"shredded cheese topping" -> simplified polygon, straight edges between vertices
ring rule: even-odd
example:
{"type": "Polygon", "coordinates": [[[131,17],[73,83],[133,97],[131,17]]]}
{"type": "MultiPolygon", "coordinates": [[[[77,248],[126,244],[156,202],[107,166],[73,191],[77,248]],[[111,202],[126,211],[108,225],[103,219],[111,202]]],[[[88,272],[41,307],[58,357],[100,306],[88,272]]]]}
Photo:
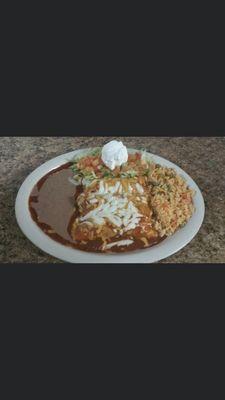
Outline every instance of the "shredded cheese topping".
{"type": "MultiPolygon", "coordinates": [[[[121,197],[122,186],[120,182],[118,182],[113,186],[108,186],[106,182],[104,186],[103,181],[100,181],[99,188],[97,192],[91,193],[88,200],[90,204],[94,204],[99,201],[100,203],[98,206],[90,211],[84,216],[80,218],[80,221],[91,221],[98,225],[104,224],[106,219],[107,220],[118,228],[121,228],[121,233],[128,231],[135,228],[139,223],[142,216],[143,216],[135,206],[131,200],[130,201],[124,193],[121,197]],[[96,196],[100,197],[100,200],[96,200],[96,196]]],[[[142,186],[138,184],[137,190],[143,194],[144,192],[142,186]]],[[[131,186],[129,192],[132,190],[131,186]]]]}
{"type": "Polygon", "coordinates": [[[131,244],[135,241],[128,239],[127,240],[123,240],[110,243],[104,246],[104,249],[110,249],[111,247],[118,246],[122,246],[126,245],[126,246],[131,244]]]}

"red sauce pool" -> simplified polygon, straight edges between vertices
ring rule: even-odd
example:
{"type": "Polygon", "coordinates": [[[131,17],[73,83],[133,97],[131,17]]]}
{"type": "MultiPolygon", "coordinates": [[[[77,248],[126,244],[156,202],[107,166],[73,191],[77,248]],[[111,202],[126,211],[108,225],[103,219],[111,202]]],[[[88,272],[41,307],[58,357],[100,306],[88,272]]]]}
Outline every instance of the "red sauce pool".
{"type": "MultiPolygon", "coordinates": [[[[72,163],[69,162],[51,171],[40,179],[31,192],[29,199],[29,208],[32,218],[42,231],[54,240],[67,246],[90,252],[103,252],[100,250],[102,243],[102,239],[90,241],[86,244],[73,240],[70,234],[72,224],[77,215],[77,211],[75,205],[76,197],[81,193],[81,187],[76,187],[68,181],[73,175],[71,168],[72,163]]],[[[132,244],[128,246],[115,247],[109,251],[112,252],[122,252],[146,248],[140,239],[136,239],[132,244]]],[[[153,239],[149,244],[149,247],[161,242],[164,238],[157,239],[153,239]]],[[[119,240],[124,239],[121,236],[119,240]]]]}

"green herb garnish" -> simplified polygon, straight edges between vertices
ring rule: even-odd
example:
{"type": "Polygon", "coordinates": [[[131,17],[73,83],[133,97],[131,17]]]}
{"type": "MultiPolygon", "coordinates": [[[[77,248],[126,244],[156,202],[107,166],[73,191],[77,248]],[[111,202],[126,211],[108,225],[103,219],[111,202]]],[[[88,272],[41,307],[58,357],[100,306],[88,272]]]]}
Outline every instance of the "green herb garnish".
{"type": "Polygon", "coordinates": [[[144,170],[143,175],[144,176],[149,176],[150,172],[150,171],[151,170],[148,169],[144,170]]]}
{"type": "Polygon", "coordinates": [[[96,156],[100,155],[101,151],[101,147],[98,147],[94,148],[94,149],[90,151],[91,152],[87,154],[89,155],[94,156],[96,156]]]}
{"type": "Polygon", "coordinates": [[[137,176],[137,172],[133,170],[129,170],[131,171],[122,172],[121,175],[121,177],[126,178],[133,178],[137,176]]]}
{"type": "Polygon", "coordinates": [[[109,171],[105,171],[103,175],[103,177],[113,177],[114,175],[109,171]]]}

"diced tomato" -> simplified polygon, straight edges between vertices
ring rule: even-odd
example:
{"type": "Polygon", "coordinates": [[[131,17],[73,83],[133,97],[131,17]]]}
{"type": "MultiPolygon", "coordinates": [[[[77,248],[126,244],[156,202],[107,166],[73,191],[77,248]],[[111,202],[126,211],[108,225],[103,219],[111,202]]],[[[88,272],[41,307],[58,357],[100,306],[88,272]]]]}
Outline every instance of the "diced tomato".
{"type": "Polygon", "coordinates": [[[141,232],[141,227],[137,227],[133,230],[133,234],[136,236],[140,236],[141,232]]]}
{"type": "Polygon", "coordinates": [[[136,155],[136,160],[140,160],[141,158],[141,154],[139,153],[134,154],[136,155]]]}
{"type": "Polygon", "coordinates": [[[89,156],[87,156],[84,161],[84,165],[87,166],[91,166],[92,162],[91,164],[91,160],[89,156]]]}
{"type": "Polygon", "coordinates": [[[74,234],[74,236],[75,240],[79,240],[80,241],[85,240],[83,241],[88,240],[89,240],[89,237],[90,233],[87,229],[83,228],[82,230],[82,228],[78,226],[75,231],[74,234]]]}

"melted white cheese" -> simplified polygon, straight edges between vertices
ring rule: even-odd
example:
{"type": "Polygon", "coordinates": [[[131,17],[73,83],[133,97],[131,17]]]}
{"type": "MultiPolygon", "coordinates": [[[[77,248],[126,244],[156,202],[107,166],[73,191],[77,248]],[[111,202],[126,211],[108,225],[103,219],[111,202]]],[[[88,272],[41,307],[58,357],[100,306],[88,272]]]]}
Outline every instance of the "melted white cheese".
{"type": "Polygon", "coordinates": [[[142,186],[138,183],[136,183],[136,186],[137,190],[140,194],[144,194],[144,190],[142,186]]]}
{"type": "Polygon", "coordinates": [[[114,246],[122,246],[126,245],[126,246],[131,244],[135,241],[128,239],[127,240],[123,240],[107,244],[108,245],[105,245],[104,249],[108,249],[114,246]]]}
{"type": "MultiPolygon", "coordinates": [[[[100,202],[96,208],[91,210],[84,216],[80,218],[80,222],[86,221],[90,221],[98,225],[104,224],[106,219],[113,224],[117,229],[121,227],[120,231],[121,235],[122,233],[135,228],[139,224],[140,220],[143,216],[135,206],[131,200],[129,200],[125,193],[122,198],[120,193],[122,186],[120,182],[118,182],[113,186],[108,186],[105,182],[101,180],[99,184],[98,191],[90,194],[90,196],[88,200],[90,204],[94,204],[100,202]],[[97,201],[96,196],[99,196],[97,201]]],[[[140,185],[139,191],[143,190],[144,191],[141,185],[140,185]]],[[[130,185],[129,189],[132,189],[130,185]]]]}

